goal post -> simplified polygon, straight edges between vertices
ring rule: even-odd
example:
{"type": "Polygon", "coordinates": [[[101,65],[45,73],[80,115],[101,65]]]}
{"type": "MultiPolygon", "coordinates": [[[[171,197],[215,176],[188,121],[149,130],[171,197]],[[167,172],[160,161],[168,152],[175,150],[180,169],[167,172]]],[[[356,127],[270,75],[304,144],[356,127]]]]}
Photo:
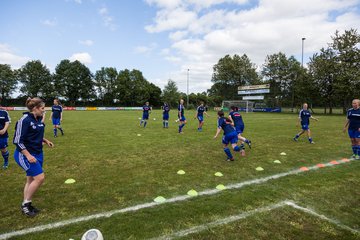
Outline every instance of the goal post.
{"type": "Polygon", "coordinates": [[[222,103],[222,109],[225,111],[229,111],[231,107],[231,106],[235,106],[239,108],[239,111],[252,112],[254,107],[255,102],[244,100],[224,100],[222,103]]]}

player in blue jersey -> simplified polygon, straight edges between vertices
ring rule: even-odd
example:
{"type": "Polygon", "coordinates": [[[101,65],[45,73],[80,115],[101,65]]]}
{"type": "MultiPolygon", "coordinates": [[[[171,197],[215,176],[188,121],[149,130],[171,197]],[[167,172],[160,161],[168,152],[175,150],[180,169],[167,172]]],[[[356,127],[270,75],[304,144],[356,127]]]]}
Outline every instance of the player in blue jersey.
{"type": "Polygon", "coordinates": [[[45,142],[50,148],[54,146],[52,142],[44,138],[44,132],[45,124],[41,122],[43,114],[45,110],[45,103],[39,98],[30,98],[26,101],[26,105],[30,112],[26,112],[21,119],[16,122],[15,131],[13,142],[16,146],[16,149],[14,153],[14,158],[17,163],[26,173],[27,178],[23,193],[24,197],[21,207],[21,211],[27,216],[32,217],[38,214],[39,210],[32,206],[32,197],[42,184],[44,182],[45,176],[42,168],[43,164],[43,145],[45,142]]]}
{"type": "Polygon", "coordinates": [[[202,131],[202,127],[204,123],[204,114],[208,117],[210,116],[208,115],[204,106],[204,102],[200,102],[200,104],[197,108],[197,109],[194,119],[198,119],[199,123],[197,131],[202,131]]]}
{"type": "Polygon", "coordinates": [[[141,122],[140,120],[140,125],[138,126],[142,126],[143,122],[144,124],[144,128],[145,128],[147,124],[147,120],[149,119],[149,116],[151,112],[151,107],[149,106],[149,102],[148,103],[147,101],[143,107],[143,114],[141,122]]]}
{"type": "Polygon", "coordinates": [[[315,143],[312,138],[311,136],[311,132],[309,128],[310,122],[310,118],[315,120],[318,121],[318,119],[313,117],[308,109],[308,104],[304,102],[302,110],[300,110],[299,115],[297,127],[300,122],[302,128],[301,132],[298,133],[293,139],[294,141],[298,141],[298,139],[303,133],[307,132],[309,142],[312,144],[314,144],[315,143]]]}
{"type": "Polygon", "coordinates": [[[9,153],[7,148],[8,146],[8,128],[11,121],[10,117],[7,111],[3,110],[0,110],[0,147],[2,156],[4,160],[3,169],[7,169],[8,167],[9,162],[8,161],[9,157],[9,153]]]}
{"type": "Polygon", "coordinates": [[[242,136],[242,134],[244,131],[245,126],[241,115],[238,109],[239,108],[235,106],[231,106],[229,117],[229,118],[233,123],[238,134],[238,138],[243,142],[245,142],[251,149],[251,141],[246,138],[242,136]]]}
{"type": "Polygon", "coordinates": [[[57,136],[57,130],[58,128],[63,136],[64,134],[64,132],[61,126],[61,123],[63,119],[63,110],[61,105],[59,99],[54,99],[53,103],[55,104],[52,107],[52,112],[50,116],[50,120],[52,120],[53,126],[54,137],[56,138],[57,136]]]}
{"type": "Polygon", "coordinates": [[[183,128],[187,122],[186,123],[186,119],[184,113],[184,100],[182,99],[181,98],[178,106],[178,120],[177,118],[176,122],[180,122],[179,127],[178,133],[179,131],[179,133],[183,133],[183,128]]]}
{"type": "Polygon", "coordinates": [[[170,109],[169,105],[165,102],[162,108],[163,110],[163,128],[168,128],[169,126],[169,113],[170,109]]]}
{"type": "Polygon", "coordinates": [[[218,126],[217,131],[214,137],[214,140],[220,134],[221,130],[225,131],[223,136],[222,141],[224,148],[224,152],[226,153],[227,157],[227,161],[234,161],[234,159],[229,148],[228,147],[229,143],[231,143],[232,147],[235,152],[240,152],[242,156],[245,156],[245,151],[243,143],[239,146],[237,145],[238,141],[238,134],[233,125],[232,121],[228,118],[224,117],[224,112],[219,110],[218,115],[218,126]]]}
{"type": "Polygon", "coordinates": [[[360,159],[359,154],[360,156],[360,100],[355,98],[352,102],[352,108],[347,111],[347,118],[343,131],[345,132],[348,127],[348,134],[350,138],[352,146],[353,153],[352,157],[357,160],[359,160],[360,159]]]}

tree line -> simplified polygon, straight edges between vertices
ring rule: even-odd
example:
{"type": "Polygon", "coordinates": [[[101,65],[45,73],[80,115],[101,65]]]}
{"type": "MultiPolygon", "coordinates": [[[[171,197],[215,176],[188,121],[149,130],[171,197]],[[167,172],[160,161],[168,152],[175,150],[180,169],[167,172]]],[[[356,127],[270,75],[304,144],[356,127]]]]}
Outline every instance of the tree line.
{"type": "MultiPolygon", "coordinates": [[[[346,111],[352,98],[359,97],[360,81],[360,36],[356,29],[350,29],[341,34],[337,30],[326,48],[322,48],[310,58],[306,69],[293,57],[281,52],[266,56],[265,62],[260,71],[247,55],[227,55],[223,57],[213,66],[212,87],[205,92],[189,95],[189,108],[194,108],[201,100],[209,106],[220,106],[223,100],[235,100],[243,98],[237,94],[239,86],[270,83],[270,93],[266,95],[265,104],[270,107],[293,107],[298,106],[303,102],[309,102],[312,106],[323,107],[331,114],[334,107],[341,107],[346,111]]],[[[58,97],[65,100],[68,106],[88,105],[117,106],[141,106],[145,101],[149,101],[153,106],[160,106],[165,100],[174,108],[180,98],[187,98],[186,94],[179,92],[176,83],[170,79],[163,90],[146,80],[140,70],[118,70],[112,67],[103,67],[94,74],[83,64],[78,61],[63,60],[56,66],[54,74],[39,60],[29,61],[19,69],[13,70],[10,65],[0,63],[0,96],[4,105],[12,101],[11,96],[17,88],[20,95],[18,99],[22,100],[27,96],[38,96],[50,102],[53,98],[58,97]]]]}

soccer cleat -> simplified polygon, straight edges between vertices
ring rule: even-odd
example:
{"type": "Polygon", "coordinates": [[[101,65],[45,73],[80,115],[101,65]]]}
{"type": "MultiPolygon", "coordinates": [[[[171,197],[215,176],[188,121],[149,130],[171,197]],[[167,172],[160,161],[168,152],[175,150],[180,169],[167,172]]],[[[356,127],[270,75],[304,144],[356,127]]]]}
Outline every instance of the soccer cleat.
{"type": "Polygon", "coordinates": [[[57,138],[57,135],[54,135],[54,138],[57,138]]]}
{"type": "Polygon", "coordinates": [[[23,214],[29,217],[33,217],[37,215],[37,212],[33,211],[33,209],[31,205],[31,202],[27,203],[26,203],[22,205],[21,206],[21,210],[23,214]]]}
{"type": "Polygon", "coordinates": [[[251,142],[252,141],[248,140],[247,144],[250,149],[251,149],[251,142]]]}
{"type": "Polygon", "coordinates": [[[226,161],[234,161],[234,158],[227,158],[226,161]]]}
{"type": "Polygon", "coordinates": [[[4,170],[8,169],[8,163],[4,163],[3,168],[4,170]]]}
{"type": "Polygon", "coordinates": [[[42,210],[35,208],[37,207],[32,206],[32,204],[30,201],[29,206],[30,211],[31,211],[37,214],[38,213],[42,210]]]}
{"type": "Polygon", "coordinates": [[[298,142],[298,139],[295,137],[292,139],[296,142],[298,142]]]}
{"type": "Polygon", "coordinates": [[[355,155],[354,159],[356,160],[360,160],[360,156],[359,155],[355,155]]]}
{"type": "Polygon", "coordinates": [[[355,159],[356,155],[354,154],[349,158],[354,159],[355,159]]]}
{"type": "Polygon", "coordinates": [[[315,142],[313,141],[311,141],[310,144],[315,144],[315,142]]]}

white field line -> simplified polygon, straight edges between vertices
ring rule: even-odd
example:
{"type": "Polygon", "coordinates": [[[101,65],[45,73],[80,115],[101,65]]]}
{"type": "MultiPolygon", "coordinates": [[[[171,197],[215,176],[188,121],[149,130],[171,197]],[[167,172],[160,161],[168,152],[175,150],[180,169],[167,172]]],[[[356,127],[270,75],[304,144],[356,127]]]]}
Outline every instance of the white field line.
{"type": "MultiPolygon", "coordinates": [[[[192,198],[191,196],[187,195],[181,195],[171,198],[170,198],[165,201],[160,203],[152,202],[137,205],[121,209],[118,209],[106,212],[90,215],[71,219],[38,226],[15,231],[6,233],[0,234],[0,240],[7,239],[11,237],[19,236],[28,234],[47,230],[61,227],[77,223],[91,220],[101,218],[108,218],[115,214],[138,211],[138,210],[143,209],[150,208],[159,205],[168,203],[179,202],[192,198]]],[[[303,171],[299,169],[295,169],[290,171],[273,175],[267,177],[250,180],[234,184],[227,185],[225,189],[239,189],[245,186],[256,184],[260,184],[266,182],[270,180],[278,179],[286,176],[293,175],[303,172],[303,171]]],[[[212,189],[208,189],[198,193],[199,196],[206,195],[214,195],[224,190],[212,189]]],[[[308,167],[309,171],[320,169],[316,165],[314,166],[308,167]]],[[[326,162],[325,166],[333,166],[335,165],[326,162]]],[[[339,161],[339,164],[342,164],[346,162],[339,161]]],[[[350,161],[354,161],[353,159],[349,159],[350,161]]]]}
{"type": "Polygon", "coordinates": [[[172,234],[150,239],[151,240],[169,240],[184,237],[188,235],[201,232],[208,229],[222,225],[225,225],[239,220],[244,219],[255,214],[275,210],[273,209],[280,208],[285,206],[289,206],[306,213],[313,215],[329,222],[341,228],[352,232],[355,234],[359,234],[360,232],[347,226],[340,223],[339,221],[331,219],[323,215],[317,213],[313,210],[306,208],[302,207],[291,201],[286,200],[279,203],[256,209],[236,215],[234,215],[221,219],[205,224],[196,226],[191,228],[179,231],[172,234]]]}

